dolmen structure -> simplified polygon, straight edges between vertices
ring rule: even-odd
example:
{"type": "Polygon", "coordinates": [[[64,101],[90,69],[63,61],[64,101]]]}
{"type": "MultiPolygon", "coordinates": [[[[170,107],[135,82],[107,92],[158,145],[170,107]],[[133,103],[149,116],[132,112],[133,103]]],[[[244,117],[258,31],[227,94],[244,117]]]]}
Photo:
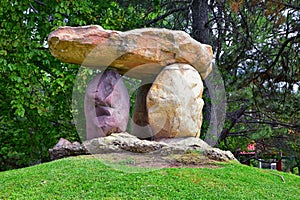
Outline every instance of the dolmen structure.
{"type": "Polygon", "coordinates": [[[61,27],[49,34],[48,43],[52,55],[63,62],[77,64],[96,69],[103,70],[89,84],[86,90],[85,98],[86,138],[90,139],[107,136],[116,133],[125,132],[129,120],[130,98],[122,78],[123,75],[141,80],[141,86],[138,90],[134,110],[131,134],[141,139],[150,138],[154,140],[159,140],[164,138],[199,137],[202,123],[202,110],[204,103],[202,99],[203,87],[203,81],[212,70],[212,58],[213,54],[211,46],[199,43],[184,32],[164,29],[150,28],[139,29],[123,32],[111,30],[105,30],[100,26],[92,25],[80,27],[61,27]]]}

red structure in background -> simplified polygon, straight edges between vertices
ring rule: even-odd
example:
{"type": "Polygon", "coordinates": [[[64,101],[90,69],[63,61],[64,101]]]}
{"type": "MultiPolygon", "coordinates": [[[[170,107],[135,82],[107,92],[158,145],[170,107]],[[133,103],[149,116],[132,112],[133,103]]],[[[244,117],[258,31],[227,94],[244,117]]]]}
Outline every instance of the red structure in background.
{"type": "Polygon", "coordinates": [[[255,144],[253,144],[249,143],[247,147],[247,151],[240,152],[241,155],[254,155],[255,153],[256,147],[255,149],[255,144]]]}
{"type": "MultiPolygon", "coordinates": [[[[246,157],[246,161],[245,164],[249,166],[250,166],[251,155],[252,156],[254,156],[256,153],[256,148],[255,143],[249,143],[247,146],[247,151],[243,151],[238,154],[246,157]]],[[[282,161],[280,158],[276,163],[276,170],[281,171],[282,171],[282,161]]]]}
{"type": "Polygon", "coordinates": [[[238,154],[242,155],[246,157],[246,162],[245,164],[249,166],[250,166],[250,157],[253,155],[255,155],[255,150],[256,150],[254,142],[253,144],[251,143],[249,143],[247,147],[247,151],[243,151],[238,154]]]}
{"type": "Polygon", "coordinates": [[[280,159],[281,160],[277,161],[276,169],[279,171],[282,171],[282,160],[280,159]]]}

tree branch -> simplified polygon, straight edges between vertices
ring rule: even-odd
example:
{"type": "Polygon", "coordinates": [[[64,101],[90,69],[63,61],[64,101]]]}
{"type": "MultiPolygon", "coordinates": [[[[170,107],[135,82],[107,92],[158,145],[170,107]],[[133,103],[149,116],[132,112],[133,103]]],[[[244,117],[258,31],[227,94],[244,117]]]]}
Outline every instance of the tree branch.
{"type": "Polygon", "coordinates": [[[247,129],[249,130],[245,130],[236,132],[231,132],[227,135],[230,136],[245,136],[248,135],[244,133],[248,133],[257,131],[257,129],[247,129]]]}
{"type": "Polygon", "coordinates": [[[285,183],[285,181],[284,177],[278,174],[271,172],[270,173],[272,174],[280,177],[283,182],[285,183]]]}
{"type": "Polygon", "coordinates": [[[187,6],[173,9],[162,15],[152,20],[146,22],[145,24],[146,26],[150,26],[150,25],[159,21],[176,12],[181,11],[182,11],[189,8],[191,6],[189,5],[187,6]]]}
{"type": "Polygon", "coordinates": [[[37,0],[34,0],[34,2],[38,4],[43,6],[47,6],[47,4],[37,0]]]}
{"type": "Polygon", "coordinates": [[[289,124],[276,121],[262,121],[252,120],[254,121],[243,120],[242,122],[246,124],[250,123],[251,124],[266,124],[274,126],[274,127],[279,126],[290,128],[299,128],[300,126],[300,125],[296,124],[289,124]]]}
{"type": "Polygon", "coordinates": [[[239,118],[243,115],[246,110],[248,106],[249,105],[244,104],[240,109],[236,111],[234,115],[235,115],[235,117],[232,121],[231,119],[231,123],[229,127],[225,129],[222,130],[219,140],[220,141],[224,140],[229,134],[231,129],[233,128],[238,121],[239,118]]]}
{"type": "Polygon", "coordinates": [[[278,4],[283,4],[285,7],[290,8],[297,10],[300,10],[300,6],[289,4],[284,2],[274,1],[276,0],[271,0],[273,3],[278,4]]]}
{"type": "Polygon", "coordinates": [[[31,3],[30,5],[31,10],[32,9],[34,13],[38,14],[38,12],[31,3]]]}
{"type": "Polygon", "coordinates": [[[253,81],[254,80],[258,79],[258,77],[259,77],[263,74],[267,74],[275,65],[278,61],[281,55],[288,44],[292,41],[298,39],[296,38],[300,38],[300,34],[297,34],[296,36],[288,38],[282,45],[277,54],[274,60],[273,61],[267,68],[264,72],[260,73],[259,73],[254,77],[250,80],[247,82],[249,83],[253,81]]]}
{"type": "MultiPolygon", "coordinates": [[[[191,4],[192,1],[188,0],[173,0],[175,1],[165,2],[160,4],[159,7],[162,8],[166,6],[167,5],[172,4],[174,5],[176,3],[187,3],[191,4]]],[[[146,12],[144,17],[142,18],[145,19],[151,12],[155,11],[156,8],[152,8],[146,12]]]]}

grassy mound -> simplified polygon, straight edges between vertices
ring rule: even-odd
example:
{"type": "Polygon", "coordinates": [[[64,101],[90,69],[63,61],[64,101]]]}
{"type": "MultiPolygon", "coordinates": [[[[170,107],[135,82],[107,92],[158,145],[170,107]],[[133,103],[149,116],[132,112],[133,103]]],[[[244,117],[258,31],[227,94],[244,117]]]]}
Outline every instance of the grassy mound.
{"type": "Polygon", "coordinates": [[[300,178],[295,175],[268,170],[263,170],[249,167],[235,163],[218,164],[218,168],[168,168],[142,173],[128,173],[116,170],[105,165],[95,158],[81,156],[72,158],[63,159],[52,162],[21,169],[3,172],[0,172],[0,199],[182,199],[287,199],[298,199],[300,196],[300,178]]]}

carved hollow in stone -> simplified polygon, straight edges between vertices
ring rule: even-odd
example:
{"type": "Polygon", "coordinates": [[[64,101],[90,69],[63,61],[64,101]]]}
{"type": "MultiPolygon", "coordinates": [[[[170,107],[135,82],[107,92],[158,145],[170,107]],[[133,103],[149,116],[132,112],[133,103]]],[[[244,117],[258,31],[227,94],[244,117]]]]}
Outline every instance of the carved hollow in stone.
{"type": "Polygon", "coordinates": [[[134,106],[133,116],[132,117],[131,130],[131,134],[141,139],[152,139],[153,135],[151,127],[149,126],[148,113],[146,105],[146,97],[150,88],[151,88],[152,84],[153,83],[146,83],[142,82],[140,87],[138,88],[134,106]]]}

